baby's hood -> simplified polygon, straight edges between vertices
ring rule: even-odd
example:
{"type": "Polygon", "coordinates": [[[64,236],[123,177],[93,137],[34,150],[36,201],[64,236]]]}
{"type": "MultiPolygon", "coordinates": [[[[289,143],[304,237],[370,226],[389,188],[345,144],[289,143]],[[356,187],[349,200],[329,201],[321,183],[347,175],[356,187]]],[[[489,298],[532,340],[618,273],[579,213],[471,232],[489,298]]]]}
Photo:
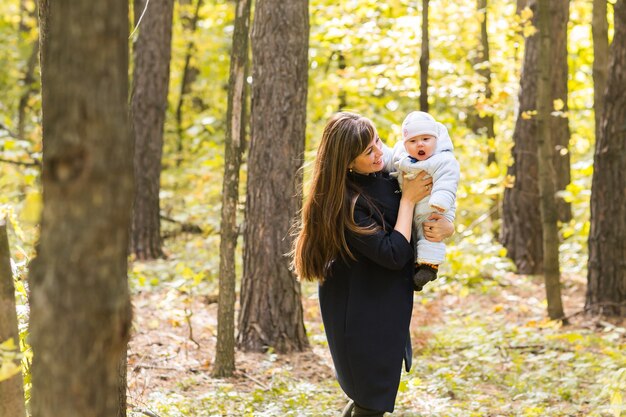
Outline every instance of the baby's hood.
{"type": "Polygon", "coordinates": [[[445,151],[453,151],[454,148],[447,129],[442,123],[438,122],[437,121],[438,131],[439,129],[436,148],[435,153],[439,153],[445,151]]]}

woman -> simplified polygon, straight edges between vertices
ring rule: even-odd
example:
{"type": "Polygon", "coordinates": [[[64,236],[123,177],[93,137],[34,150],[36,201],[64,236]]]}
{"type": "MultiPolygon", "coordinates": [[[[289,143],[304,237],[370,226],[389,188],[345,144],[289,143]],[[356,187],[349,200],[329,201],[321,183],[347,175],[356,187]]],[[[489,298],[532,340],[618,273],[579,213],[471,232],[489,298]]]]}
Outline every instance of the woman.
{"type": "MultiPolygon", "coordinates": [[[[410,367],[410,350],[409,327],[413,302],[413,247],[411,243],[411,227],[415,203],[429,194],[433,180],[420,175],[413,180],[405,179],[402,195],[396,180],[383,173],[383,145],[371,121],[357,114],[343,112],[335,115],[326,125],[316,159],[311,188],[303,209],[302,224],[295,244],[294,265],[300,278],[320,281],[319,300],[327,339],[340,385],[351,400],[344,410],[343,416],[383,416],[385,411],[393,412],[403,360],[410,367]]],[[[439,215],[433,215],[433,220],[425,223],[425,237],[438,242],[453,233],[453,225],[439,215]]]]}

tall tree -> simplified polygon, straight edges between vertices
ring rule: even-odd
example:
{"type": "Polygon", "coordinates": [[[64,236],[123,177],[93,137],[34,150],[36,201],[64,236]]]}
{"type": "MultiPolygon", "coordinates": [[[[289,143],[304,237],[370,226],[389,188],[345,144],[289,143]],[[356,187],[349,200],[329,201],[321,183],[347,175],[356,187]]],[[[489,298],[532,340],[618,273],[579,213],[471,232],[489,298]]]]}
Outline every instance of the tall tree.
{"type": "Polygon", "coordinates": [[[541,228],[537,227],[540,217],[538,197],[537,175],[536,138],[537,133],[535,120],[531,118],[530,113],[535,109],[537,92],[536,88],[537,72],[538,44],[536,36],[529,36],[525,42],[524,57],[522,66],[519,96],[519,108],[513,136],[514,146],[512,150],[514,163],[508,168],[508,176],[514,177],[514,184],[509,187],[505,188],[503,200],[502,223],[500,239],[507,251],[507,256],[514,261],[518,272],[524,274],[539,274],[542,270],[542,233],[541,228]]]}
{"type": "Polygon", "coordinates": [[[0,345],[10,340],[14,346],[14,356],[13,365],[17,368],[15,374],[4,381],[0,374],[0,416],[22,417],[26,416],[23,377],[19,368],[20,346],[17,316],[16,311],[15,290],[10,262],[10,251],[5,220],[0,217],[0,345]]]}
{"type": "Polygon", "coordinates": [[[549,2],[555,0],[539,0],[538,13],[539,46],[537,90],[537,138],[538,170],[543,251],[544,258],[543,265],[544,278],[547,300],[548,314],[551,319],[560,319],[564,317],[561,297],[560,282],[558,220],[556,197],[555,172],[553,162],[552,127],[550,122],[552,117],[553,105],[550,92],[551,74],[551,59],[552,47],[550,13],[549,2]]]}
{"type": "Polygon", "coordinates": [[[216,353],[213,375],[218,377],[231,376],[235,368],[235,339],[234,310],[236,299],[235,289],[236,285],[235,254],[239,232],[237,222],[237,207],[239,199],[239,174],[245,142],[246,124],[246,80],[248,65],[248,46],[251,0],[237,0],[230,67],[225,146],[225,161],[222,194],[219,285],[218,314],[218,327],[216,353]]]}
{"type": "MultiPolygon", "coordinates": [[[[31,51],[25,67],[24,74],[21,80],[24,89],[19,99],[18,107],[17,136],[21,139],[26,138],[27,116],[31,96],[38,91],[37,67],[39,51],[39,44],[36,38],[30,47],[31,51]]],[[[36,22],[37,10],[37,2],[28,2],[25,0],[20,0],[20,17],[19,32],[21,37],[26,38],[30,38],[29,34],[33,29],[34,24],[29,23],[31,20],[36,22]]]]}
{"type": "Polygon", "coordinates": [[[163,256],[160,228],[160,203],[159,198],[164,119],[168,103],[167,98],[168,92],[173,10],[173,0],[139,0],[135,0],[134,5],[136,26],[138,22],[138,33],[134,48],[133,87],[131,101],[132,123],[135,141],[135,179],[136,183],[131,238],[131,251],[139,259],[155,259],[163,256]]]}
{"type": "MultiPolygon", "coordinates": [[[[193,36],[190,36],[186,49],[185,57],[185,61],[183,69],[178,102],[176,108],[176,125],[178,137],[176,162],[178,166],[182,161],[184,142],[183,109],[186,96],[191,89],[192,84],[199,72],[199,70],[192,64],[192,60],[195,49],[195,42],[193,36]]],[[[189,32],[189,35],[193,35],[197,28],[200,17],[200,11],[204,0],[197,0],[195,5],[193,14],[189,15],[189,6],[192,0],[180,0],[180,18],[183,23],[184,29],[189,32]]]]}
{"type": "Polygon", "coordinates": [[[40,4],[40,24],[43,126],[43,209],[37,255],[30,267],[31,309],[30,332],[33,351],[31,408],[33,417],[74,416],[111,417],[119,412],[119,393],[118,366],[125,355],[131,320],[131,310],[127,278],[127,256],[133,183],[132,148],[128,117],[128,2],[124,0],[101,2],[69,0],[42,0],[40,4]]]}
{"type": "MultiPolygon", "coordinates": [[[[490,54],[488,28],[488,0],[477,0],[477,12],[480,18],[480,44],[478,45],[476,58],[472,62],[477,72],[483,80],[483,86],[476,104],[475,114],[469,120],[473,131],[486,139],[485,141],[489,149],[486,160],[486,165],[489,166],[493,163],[497,163],[495,147],[491,146],[495,140],[494,116],[492,112],[487,110],[492,99],[492,72],[490,60],[490,54]]],[[[496,235],[496,229],[499,225],[500,213],[500,193],[489,193],[489,199],[491,200],[490,217],[493,231],[496,235]]]]}
{"type": "MultiPolygon", "coordinates": [[[[536,109],[538,89],[536,85],[539,43],[539,36],[530,36],[526,39],[519,94],[519,110],[513,135],[513,164],[508,171],[508,175],[514,179],[514,184],[505,189],[503,201],[501,240],[508,252],[507,256],[513,260],[520,274],[541,274],[543,270],[542,229],[537,226],[540,220],[537,156],[537,128],[536,109]]],[[[550,3],[550,13],[552,33],[551,39],[553,43],[550,59],[550,100],[560,104],[558,110],[565,116],[567,108],[567,82],[566,39],[569,4],[569,0],[555,0],[550,3]]],[[[556,150],[553,163],[557,178],[556,189],[561,191],[569,182],[569,153],[567,147],[569,139],[569,130],[566,117],[551,117],[550,124],[552,135],[551,148],[556,150]]],[[[566,220],[570,214],[569,207],[559,200],[558,212],[561,220],[566,220]]],[[[536,0],[530,3],[531,10],[536,11],[536,0]]],[[[533,23],[537,24],[535,12],[533,23]]]]}
{"type": "Polygon", "coordinates": [[[429,0],[422,0],[422,16],[421,31],[422,35],[421,44],[421,54],[419,62],[420,66],[420,110],[426,112],[429,110],[428,97],[428,82],[429,60],[429,29],[428,31],[429,21],[428,13],[429,11],[429,0]]]}
{"type": "MultiPolygon", "coordinates": [[[[474,63],[478,73],[484,79],[484,85],[483,94],[488,103],[492,97],[492,90],[491,85],[492,75],[490,61],[490,55],[488,30],[487,20],[488,16],[487,9],[488,4],[487,0],[477,0],[477,8],[480,18],[480,44],[478,47],[478,53],[474,63]]],[[[485,135],[489,141],[495,139],[494,120],[492,112],[484,115],[479,115],[476,123],[475,130],[485,135]]],[[[496,157],[494,149],[490,149],[486,161],[487,165],[496,162],[496,157]]]]}
{"type": "Polygon", "coordinates": [[[591,226],[589,236],[588,287],[586,297],[586,311],[608,315],[626,316],[626,239],[626,208],[621,197],[626,191],[626,177],[624,173],[626,169],[626,130],[625,126],[626,116],[626,49],[626,0],[618,0],[614,5],[614,36],[609,55],[609,68],[603,113],[600,125],[600,134],[597,139],[594,157],[594,168],[592,180],[591,211],[591,226]]]}
{"type": "Polygon", "coordinates": [[[241,289],[241,305],[238,340],[239,345],[245,349],[259,351],[272,347],[280,352],[305,349],[308,345],[303,320],[300,285],[290,268],[287,254],[291,248],[290,227],[301,206],[300,190],[302,181],[301,170],[305,139],[309,29],[308,0],[260,0],[256,3],[252,35],[252,72],[251,141],[248,162],[244,267],[241,289]]]}
{"type": "Polygon", "coordinates": [[[608,68],[608,57],[609,49],[608,30],[607,7],[607,0],[593,0],[592,22],[593,54],[594,58],[592,72],[593,76],[594,94],[595,135],[597,139],[600,134],[600,129],[602,117],[604,109],[604,93],[606,88],[608,68]]]}
{"type": "MultiPolygon", "coordinates": [[[[549,4],[551,53],[549,57],[550,61],[550,100],[555,104],[550,106],[556,113],[556,117],[551,117],[549,123],[552,139],[551,148],[556,181],[555,185],[558,192],[564,190],[571,181],[571,172],[569,146],[570,137],[569,122],[567,115],[568,109],[568,72],[567,27],[569,19],[569,6],[570,0],[552,0],[549,4]]],[[[558,221],[567,222],[572,219],[571,205],[562,198],[557,196],[557,211],[558,221]]]]}

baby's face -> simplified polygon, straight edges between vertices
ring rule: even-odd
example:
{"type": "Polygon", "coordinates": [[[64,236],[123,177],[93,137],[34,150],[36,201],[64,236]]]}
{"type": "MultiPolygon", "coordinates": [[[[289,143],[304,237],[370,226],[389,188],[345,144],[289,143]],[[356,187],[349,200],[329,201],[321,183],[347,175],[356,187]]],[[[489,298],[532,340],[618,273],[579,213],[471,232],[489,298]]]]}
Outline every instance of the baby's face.
{"type": "Polygon", "coordinates": [[[406,140],[404,144],[406,150],[409,155],[416,159],[420,161],[428,159],[435,152],[436,146],[437,141],[435,137],[431,135],[419,135],[413,137],[406,140]]]}

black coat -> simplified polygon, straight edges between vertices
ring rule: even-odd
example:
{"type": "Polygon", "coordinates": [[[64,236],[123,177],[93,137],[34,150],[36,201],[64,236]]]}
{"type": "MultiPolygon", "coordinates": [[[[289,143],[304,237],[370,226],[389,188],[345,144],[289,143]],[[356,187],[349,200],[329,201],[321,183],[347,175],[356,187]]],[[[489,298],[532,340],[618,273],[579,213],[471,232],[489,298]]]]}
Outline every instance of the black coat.
{"type": "Polygon", "coordinates": [[[394,230],[399,208],[400,195],[397,181],[383,173],[368,175],[349,174],[351,179],[360,186],[362,194],[357,201],[354,214],[357,225],[366,226],[375,223],[384,228],[371,235],[357,235],[345,232],[349,247],[356,259],[346,261],[339,259],[333,262],[328,275],[319,289],[320,306],[327,339],[339,382],[345,393],[358,404],[369,409],[392,412],[399,384],[403,358],[407,357],[407,370],[410,366],[410,348],[409,327],[413,303],[413,290],[412,279],[414,260],[413,246],[398,232],[394,230]],[[364,195],[378,207],[379,214],[369,206],[364,195]]]}

